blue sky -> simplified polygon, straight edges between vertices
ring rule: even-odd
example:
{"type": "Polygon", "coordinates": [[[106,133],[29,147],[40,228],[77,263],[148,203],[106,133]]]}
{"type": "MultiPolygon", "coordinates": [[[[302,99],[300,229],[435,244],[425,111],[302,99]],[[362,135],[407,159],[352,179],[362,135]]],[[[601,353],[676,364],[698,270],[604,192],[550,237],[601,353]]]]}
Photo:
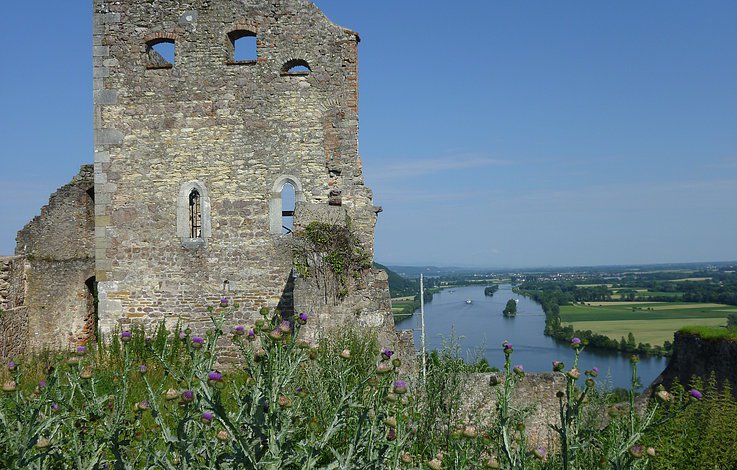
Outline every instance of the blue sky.
{"type": "MultiPolygon", "coordinates": [[[[737,1],[625,0],[616,1],[482,0],[450,2],[431,0],[319,0],[314,2],[335,22],[360,32],[361,152],[367,184],[374,189],[376,203],[385,207],[377,225],[376,258],[383,263],[506,267],[517,266],[613,264],[737,260],[737,27],[737,1]]],[[[52,191],[67,182],[83,163],[92,161],[91,1],[39,1],[6,4],[0,30],[3,64],[0,74],[0,138],[0,179],[6,198],[0,209],[0,254],[13,252],[15,232],[37,213],[52,191]]]]}

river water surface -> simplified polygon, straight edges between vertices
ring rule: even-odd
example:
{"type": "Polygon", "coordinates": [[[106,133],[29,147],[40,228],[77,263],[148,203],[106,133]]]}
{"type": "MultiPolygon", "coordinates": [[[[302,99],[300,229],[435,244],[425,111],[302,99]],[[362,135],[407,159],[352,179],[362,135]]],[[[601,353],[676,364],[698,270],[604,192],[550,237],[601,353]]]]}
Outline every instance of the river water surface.
{"type": "MultiPolygon", "coordinates": [[[[545,317],[542,308],[537,302],[512,292],[511,285],[505,284],[491,297],[484,296],[484,286],[470,286],[444,290],[434,295],[432,301],[425,305],[425,318],[428,350],[442,349],[444,342],[454,336],[459,337],[462,355],[467,359],[472,359],[477,352],[487,359],[491,365],[502,369],[504,362],[504,355],[502,351],[502,343],[505,339],[513,344],[514,351],[512,357],[513,365],[522,364],[527,372],[551,372],[553,360],[562,360],[570,369],[575,353],[569,346],[544,335],[545,317]],[[516,318],[506,318],[501,314],[509,298],[518,299],[516,318]],[[471,300],[472,304],[466,304],[465,300],[471,300]]],[[[609,376],[611,386],[629,388],[631,380],[630,354],[607,350],[587,349],[581,355],[579,366],[581,371],[595,367],[600,368],[598,382],[606,382],[609,376]]],[[[641,383],[647,386],[664,370],[667,358],[642,356],[636,370],[641,383]]],[[[415,333],[415,342],[418,348],[420,344],[419,323],[419,311],[413,316],[397,322],[397,330],[418,329],[415,333]]]]}

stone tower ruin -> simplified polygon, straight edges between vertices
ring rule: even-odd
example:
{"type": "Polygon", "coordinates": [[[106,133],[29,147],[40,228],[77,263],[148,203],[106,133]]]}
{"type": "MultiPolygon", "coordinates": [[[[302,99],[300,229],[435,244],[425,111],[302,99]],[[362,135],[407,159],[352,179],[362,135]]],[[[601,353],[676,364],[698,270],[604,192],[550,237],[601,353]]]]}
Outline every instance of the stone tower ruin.
{"type": "Polygon", "coordinates": [[[371,256],[377,212],[370,189],[364,185],[358,148],[358,34],[331,22],[308,0],[94,0],[93,48],[94,98],[94,173],[86,166],[69,188],[79,232],[74,238],[57,236],[61,225],[51,220],[19,232],[17,257],[3,261],[9,278],[35,278],[51,264],[65,263],[70,287],[56,285],[26,286],[25,299],[5,306],[23,318],[53,319],[45,346],[57,339],[84,341],[93,327],[105,334],[132,324],[184,323],[194,329],[205,328],[208,307],[224,295],[242,306],[233,323],[248,324],[262,306],[310,313],[317,329],[347,323],[373,327],[390,336],[394,331],[385,272],[367,268],[356,290],[337,302],[322,302],[313,283],[294,274],[289,232],[315,221],[349,225],[371,256]],[[41,262],[27,240],[45,237],[65,241],[41,262]],[[74,306],[57,306],[49,296],[58,291],[76,300],[74,306]],[[90,297],[97,298],[96,325],[90,326],[90,297]],[[43,308],[19,313],[35,304],[43,301],[43,308]],[[75,256],[58,256],[68,250],[75,256]]]}

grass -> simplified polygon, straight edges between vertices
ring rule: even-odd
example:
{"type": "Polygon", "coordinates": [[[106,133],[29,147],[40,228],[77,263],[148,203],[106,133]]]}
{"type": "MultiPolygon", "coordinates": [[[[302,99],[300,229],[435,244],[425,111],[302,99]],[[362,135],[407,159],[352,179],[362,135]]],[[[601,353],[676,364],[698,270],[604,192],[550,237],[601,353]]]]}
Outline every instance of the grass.
{"type": "Polygon", "coordinates": [[[721,327],[700,326],[687,326],[680,329],[681,332],[695,334],[704,339],[711,340],[725,340],[737,341],[737,329],[731,328],[729,329],[721,327]]]}
{"type": "Polygon", "coordinates": [[[704,319],[680,319],[648,320],[614,321],[588,321],[571,323],[576,330],[590,330],[617,340],[623,337],[627,338],[629,332],[633,332],[638,343],[648,343],[652,345],[661,345],[666,341],[673,341],[674,332],[685,327],[695,327],[703,325],[709,325],[715,329],[726,324],[726,320],[719,318],[708,318],[704,319]]]}
{"type": "Polygon", "coordinates": [[[734,306],[710,303],[648,302],[596,302],[586,304],[567,305],[560,308],[561,321],[571,325],[578,330],[589,330],[618,340],[632,332],[635,336],[636,341],[653,345],[661,345],[665,341],[672,341],[674,332],[684,327],[706,326],[716,328],[726,324],[726,317],[737,310],[734,306]]]}

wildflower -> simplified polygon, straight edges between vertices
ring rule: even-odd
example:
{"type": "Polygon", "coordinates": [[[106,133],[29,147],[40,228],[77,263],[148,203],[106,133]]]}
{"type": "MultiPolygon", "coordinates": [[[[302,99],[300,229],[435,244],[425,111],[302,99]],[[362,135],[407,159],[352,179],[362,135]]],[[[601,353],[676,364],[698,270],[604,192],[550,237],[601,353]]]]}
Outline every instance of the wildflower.
{"type": "Polygon", "coordinates": [[[84,379],[88,379],[92,378],[93,374],[93,372],[92,368],[88,366],[83,369],[80,373],[80,378],[84,379]]]}
{"type": "Polygon", "coordinates": [[[390,428],[387,433],[387,439],[388,441],[392,441],[396,440],[396,429],[394,428],[390,428]]]}
{"type": "Polygon", "coordinates": [[[656,452],[655,448],[651,447],[648,447],[646,450],[647,455],[648,455],[651,457],[655,457],[656,453],[656,452]]]}
{"type": "Polygon", "coordinates": [[[227,298],[223,297],[221,297],[220,302],[220,307],[224,308],[228,306],[229,301],[227,298]]]}
{"type": "Polygon", "coordinates": [[[567,373],[568,377],[574,380],[576,380],[580,378],[580,372],[577,368],[573,368],[567,373]]]}
{"type": "Polygon", "coordinates": [[[192,332],[191,328],[187,327],[184,331],[187,336],[189,336],[192,332]]]}
{"type": "Polygon", "coordinates": [[[533,455],[538,459],[542,461],[546,460],[547,454],[547,450],[543,447],[538,447],[533,450],[533,455]]]}
{"type": "Polygon", "coordinates": [[[503,344],[503,350],[506,355],[508,355],[512,353],[513,351],[513,345],[507,341],[504,341],[503,344]]]}
{"type": "Polygon", "coordinates": [[[402,452],[400,455],[400,461],[403,463],[407,464],[411,464],[413,459],[412,460],[412,456],[408,453],[406,452],[402,452]]]}
{"type": "Polygon", "coordinates": [[[392,365],[396,368],[400,367],[401,365],[401,360],[398,358],[394,358],[392,361],[392,365]]]}
{"type": "Polygon", "coordinates": [[[659,400],[663,402],[668,402],[672,400],[673,398],[672,394],[671,394],[665,390],[659,390],[656,394],[656,398],[659,400]]]}
{"type": "Polygon", "coordinates": [[[310,344],[308,341],[304,340],[298,340],[297,343],[297,347],[300,349],[308,349],[310,348],[310,344]]]}
{"type": "Polygon", "coordinates": [[[634,365],[635,364],[639,362],[639,357],[636,355],[632,355],[630,358],[630,363],[634,365]]]}
{"type": "Polygon", "coordinates": [[[490,375],[489,384],[493,387],[499,385],[501,382],[501,380],[498,375],[494,374],[492,374],[490,375]]]}
{"type": "Polygon", "coordinates": [[[57,404],[55,403],[51,405],[51,409],[56,412],[60,411],[60,406],[57,404]]]}
{"type": "Polygon", "coordinates": [[[139,367],[139,371],[141,374],[145,374],[148,370],[147,366],[145,364],[141,364],[139,367]]]}
{"type": "Polygon", "coordinates": [[[565,367],[565,365],[563,362],[559,361],[555,360],[557,361],[553,361],[552,366],[553,364],[553,371],[557,372],[561,372],[565,367]]]}
{"type": "Polygon", "coordinates": [[[349,349],[345,349],[340,353],[340,357],[344,359],[350,359],[351,357],[351,353],[349,349]]]}
{"type": "Polygon", "coordinates": [[[403,380],[398,380],[394,382],[394,386],[393,389],[394,393],[401,395],[405,394],[407,391],[407,383],[403,380]]]}
{"type": "Polygon", "coordinates": [[[199,349],[203,346],[204,342],[204,338],[203,338],[199,336],[196,336],[192,337],[192,347],[195,349],[199,349]]]}
{"type": "Polygon", "coordinates": [[[644,451],[644,447],[640,444],[636,444],[629,448],[629,452],[631,456],[637,459],[642,458],[643,456],[644,451]]]}
{"type": "Polygon", "coordinates": [[[689,395],[694,398],[694,399],[699,400],[703,398],[703,394],[699,391],[695,389],[691,389],[689,392],[689,395]]]}
{"type": "Polygon", "coordinates": [[[35,446],[40,449],[46,448],[50,445],[50,441],[47,438],[43,437],[39,437],[37,441],[35,446]]]}
{"type": "Polygon", "coordinates": [[[524,369],[522,364],[517,364],[519,365],[514,366],[513,371],[515,374],[521,377],[525,376],[524,375],[524,369]]]}
{"type": "Polygon", "coordinates": [[[17,368],[17,364],[12,360],[10,360],[7,365],[7,367],[9,371],[13,371],[17,368]]]}
{"type": "Polygon", "coordinates": [[[129,331],[124,331],[120,333],[120,339],[122,343],[127,343],[131,341],[132,337],[132,333],[129,331]]]}
{"type": "Polygon", "coordinates": [[[223,376],[220,372],[216,370],[217,371],[212,371],[208,373],[208,381],[212,383],[213,382],[221,382],[223,378],[223,376]]]}
{"type": "Polygon", "coordinates": [[[186,333],[182,332],[180,332],[179,335],[180,340],[185,340],[187,337],[186,333]]]}
{"type": "Polygon", "coordinates": [[[442,461],[436,458],[433,459],[427,462],[428,467],[433,470],[442,470],[442,461]]]}
{"type": "Polygon", "coordinates": [[[477,431],[476,427],[474,426],[469,425],[464,427],[462,433],[463,437],[471,439],[476,438],[478,434],[477,431]]]}
{"type": "Polygon", "coordinates": [[[81,356],[81,355],[85,355],[87,351],[87,348],[84,346],[78,346],[76,349],[76,353],[81,356]]]}
{"type": "Polygon", "coordinates": [[[192,402],[194,399],[194,394],[192,390],[186,390],[181,393],[181,397],[183,402],[192,402]]]}
{"type": "Polygon", "coordinates": [[[395,402],[398,400],[398,396],[394,393],[388,393],[386,397],[386,400],[389,402],[395,402]]]}
{"type": "Polygon", "coordinates": [[[387,373],[391,371],[392,367],[389,365],[383,362],[382,362],[377,365],[376,372],[377,374],[382,375],[387,373]]]}
{"type": "Polygon", "coordinates": [[[276,341],[281,339],[283,335],[282,331],[278,328],[271,330],[268,335],[270,338],[276,341]]]}
{"type": "Polygon", "coordinates": [[[292,325],[290,321],[286,320],[282,320],[279,325],[278,328],[281,332],[287,334],[291,332],[292,330],[292,325]]]}
{"type": "Polygon", "coordinates": [[[146,336],[145,339],[145,343],[146,345],[150,345],[153,341],[153,338],[149,336],[146,336]]]}
{"type": "Polygon", "coordinates": [[[598,367],[594,367],[589,371],[589,375],[592,377],[597,377],[599,372],[599,368],[598,367]]]}
{"type": "Polygon", "coordinates": [[[305,313],[303,312],[298,315],[297,321],[300,325],[304,325],[306,324],[308,319],[308,315],[305,313]]]}
{"type": "Polygon", "coordinates": [[[144,400],[137,403],[136,404],[136,409],[140,411],[145,411],[149,409],[150,407],[149,402],[146,400],[144,400]]]}
{"type": "Polygon", "coordinates": [[[500,465],[496,459],[492,458],[489,458],[485,463],[485,467],[491,469],[500,469],[500,465]]]}
{"type": "Polygon", "coordinates": [[[224,430],[220,430],[216,435],[216,437],[219,441],[224,442],[228,441],[230,436],[229,436],[228,432],[224,430]]]}
{"type": "Polygon", "coordinates": [[[595,386],[595,382],[592,378],[588,378],[585,382],[586,386],[590,388],[595,386]]]}
{"type": "Polygon", "coordinates": [[[205,424],[209,424],[213,421],[214,416],[212,412],[207,411],[203,413],[201,417],[201,421],[205,424]]]}
{"type": "Polygon", "coordinates": [[[256,333],[254,329],[252,328],[248,331],[247,336],[248,341],[254,341],[256,338],[256,333]]]}
{"type": "Polygon", "coordinates": [[[571,347],[575,348],[579,348],[580,347],[582,342],[580,338],[576,337],[575,337],[571,339],[571,347]]]}
{"type": "Polygon", "coordinates": [[[299,387],[295,389],[295,394],[301,398],[303,398],[307,396],[307,391],[302,388],[303,387],[299,387]]]}
{"type": "Polygon", "coordinates": [[[69,357],[67,361],[67,364],[71,365],[79,363],[79,358],[76,356],[71,356],[73,357],[69,357]]]}
{"type": "Polygon", "coordinates": [[[397,421],[395,417],[391,416],[388,417],[383,420],[383,422],[384,424],[389,427],[396,427],[397,425],[397,421]]]}
{"type": "Polygon", "coordinates": [[[11,392],[15,391],[17,387],[17,383],[13,380],[8,380],[10,381],[7,381],[3,384],[2,389],[5,392],[11,392]]]}
{"type": "Polygon", "coordinates": [[[40,380],[37,387],[38,387],[39,390],[42,390],[46,388],[47,387],[47,383],[46,380],[40,380]]]}
{"type": "Polygon", "coordinates": [[[293,405],[291,401],[288,397],[284,395],[280,395],[278,399],[278,405],[282,408],[289,408],[293,405]]]}
{"type": "Polygon", "coordinates": [[[382,360],[389,360],[394,354],[395,353],[391,350],[387,348],[383,348],[385,349],[382,349],[381,354],[382,360]]]}
{"type": "Polygon", "coordinates": [[[269,312],[269,311],[268,307],[261,307],[259,311],[260,315],[264,316],[264,317],[268,316],[269,312]]]}
{"type": "Polygon", "coordinates": [[[234,330],[234,334],[237,336],[241,336],[245,334],[245,327],[240,325],[238,326],[236,326],[234,330]]]}
{"type": "Polygon", "coordinates": [[[264,320],[263,319],[259,319],[255,321],[255,326],[260,329],[264,328],[266,324],[264,320]]]}
{"type": "Polygon", "coordinates": [[[165,396],[166,400],[173,400],[179,397],[179,393],[175,389],[171,388],[165,392],[165,396]]]}

